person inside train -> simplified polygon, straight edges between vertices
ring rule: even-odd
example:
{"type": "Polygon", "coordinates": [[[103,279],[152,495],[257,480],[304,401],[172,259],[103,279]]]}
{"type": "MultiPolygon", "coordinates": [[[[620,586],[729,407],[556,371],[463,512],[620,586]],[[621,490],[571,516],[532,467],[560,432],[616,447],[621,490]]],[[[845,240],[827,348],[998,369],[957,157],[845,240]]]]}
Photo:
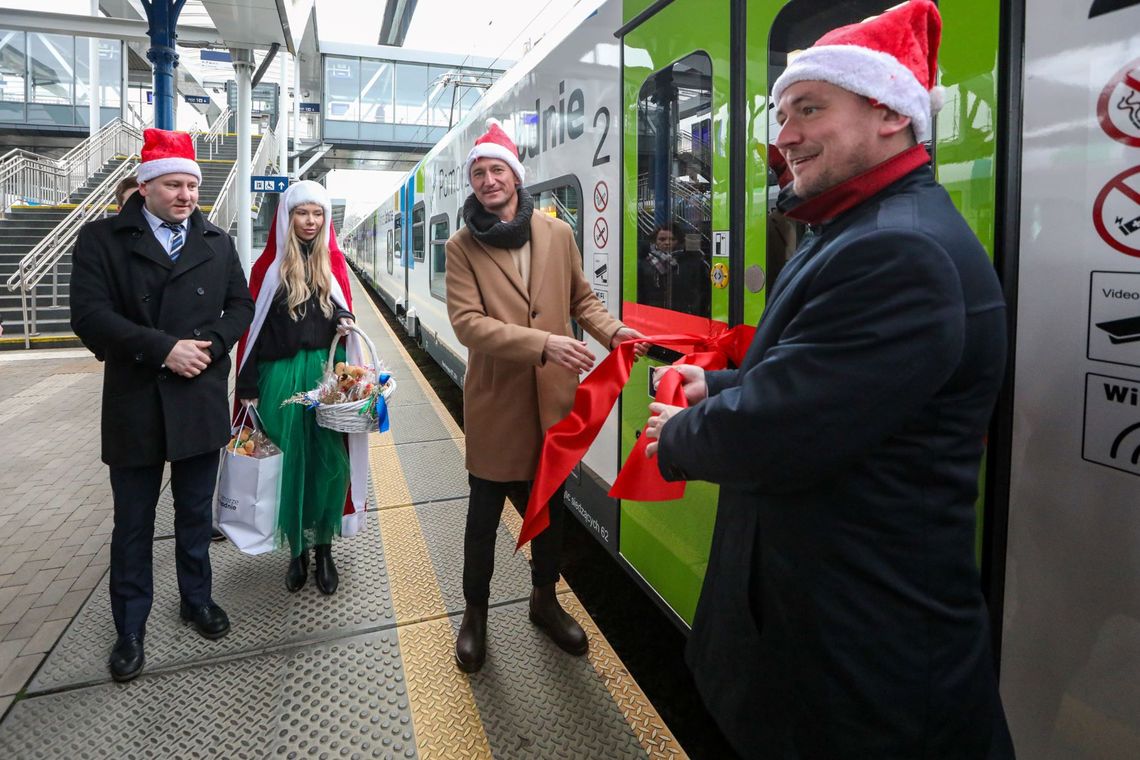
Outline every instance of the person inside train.
{"type": "MultiPolygon", "coordinates": [[[[341,534],[350,487],[350,470],[362,466],[350,457],[344,434],[319,426],[314,414],[303,405],[281,403],[298,393],[315,388],[323,375],[333,336],[346,335],[354,324],[346,262],[332,235],[331,202],[324,187],[310,180],[293,183],[280,199],[271,236],[251,275],[250,285],[256,302],[255,318],[239,347],[236,393],[242,404],[255,407],[269,439],[282,450],[283,458],[278,507],[278,533],[290,546],[291,558],[285,577],[289,592],[298,592],[308,580],[309,550],[314,547],[315,583],[322,594],[331,595],[338,589],[339,577],[331,552],[333,537],[341,534]]],[[[336,347],[335,361],[345,361],[345,345],[336,347]]]]}
{"type": "Polygon", "coordinates": [[[678,243],[681,239],[680,229],[674,224],[661,224],[654,228],[648,238],[649,243],[638,263],[638,304],[671,309],[672,284],[678,265],[676,256],[678,243]]]}
{"type": "MultiPolygon", "coordinates": [[[[466,604],[455,647],[456,666],[468,673],[479,671],[485,662],[488,608],[498,526],[507,495],[521,513],[535,475],[545,430],[570,412],[580,374],[592,368],[595,358],[584,341],[576,340],[570,332],[571,317],[602,345],[611,348],[626,340],[644,337],[611,316],[583,274],[581,258],[571,226],[544,213],[534,213],[534,201],[523,185],[525,173],[514,144],[498,122],[492,119],[467,156],[464,173],[473,190],[463,205],[464,226],[446,242],[446,287],[448,315],[458,339],[469,351],[463,391],[467,466],[470,491],[464,539],[463,590],[466,604]]],[[[587,653],[589,643],[583,628],[560,606],[555,588],[560,573],[561,527],[565,511],[561,488],[549,503],[550,526],[532,542],[532,591],[529,603],[529,619],[567,653],[579,656],[587,653]]],[[[649,345],[639,342],[637,352],[643,356],[649,345]]]]}
{"type": "Polygon", "coordinates": [[[812,228],[778,278],[740,368],[708,373],[694,365],[678,366],[689,408],[651,404],[647,451],[667,480],[704,480],[721,485],[708,566],[685,654],[703,698],[727,737],[744,757],[1011,759],[1013,748],[997,687],[987,611],[975,558],[975,503],[984,441],[1006,362],[1006,316],[1002,290],[985,250],[934,176],[923,142],[930,139],[941,19],[932,0],[911,0],[868,20],[832,31],[792,60],[772,88],[781,127],[776,143],[788,163],[796,200],[785,213],[812,228]]]}

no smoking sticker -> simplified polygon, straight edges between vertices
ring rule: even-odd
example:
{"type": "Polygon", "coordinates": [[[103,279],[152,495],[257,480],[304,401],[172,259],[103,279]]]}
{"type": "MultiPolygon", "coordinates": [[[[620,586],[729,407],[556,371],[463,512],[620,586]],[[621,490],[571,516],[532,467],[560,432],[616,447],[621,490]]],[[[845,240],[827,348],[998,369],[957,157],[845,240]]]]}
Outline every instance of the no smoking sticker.
{"type": "Polygon", "coordinates": [[[596,247],[601,248],[605,248],[609,238],[609,230],[607,221],[603,218],[598,218],[595,223],[593,229],[593,237],[596,247]]]}
{"type": "Polygon", "coordinates": [[[1093,205],[1093,223],[1098,234],[1107,244],[1126,255],[1140,257],[1140,165],[1122,172],[1108,182],[1098,195],[1093,205]]]}
{"type": "Polygon", "coordinates": [[[1140,59],[1136,59],[1116,73],[1101,93],[1097,106],[1097,116],[1102,128],[1113,139],[1133,147],[1140,147],[1140,59]]]}
{"type": "Polygon", "coordinates": [[[599,181],[595,186],[593,196],[595,210],[600,213],[604,211],[608,207],[609,193],[607,184],[603,181],[599,181]]]}

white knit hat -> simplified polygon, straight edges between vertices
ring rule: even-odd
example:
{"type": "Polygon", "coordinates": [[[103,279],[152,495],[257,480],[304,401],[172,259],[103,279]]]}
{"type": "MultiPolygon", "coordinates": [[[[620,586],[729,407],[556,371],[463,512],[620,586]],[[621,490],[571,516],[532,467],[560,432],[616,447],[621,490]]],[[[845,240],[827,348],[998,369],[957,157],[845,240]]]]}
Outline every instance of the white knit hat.
{"type": "Polygon", "coordinates": [[[872,100],[910,118],[917,140],[921,142],[931,139],[933,115],[941,108],[941,88],[936,87],[938,50],[942,24],[938,9],[931,0],[911,0],[870,20],[838,28],[824,35],[810,48],[795,57],[773,86],[773,100],[778,103],[783,92],[791,85],[801,81],[824,81],[872,100]]]}
{"type": "Polygon", "coordinates": [[[487,131],[477,139],[466,160],[464,173],[470,183],[470,173],[473,163],[480,158],[493,158],[501,160],[509,165],[520,184],[524,182],[525,170],[519,159],[516,145],[506,133],[498,120],[492,118],[486,121],[487,131]]]}

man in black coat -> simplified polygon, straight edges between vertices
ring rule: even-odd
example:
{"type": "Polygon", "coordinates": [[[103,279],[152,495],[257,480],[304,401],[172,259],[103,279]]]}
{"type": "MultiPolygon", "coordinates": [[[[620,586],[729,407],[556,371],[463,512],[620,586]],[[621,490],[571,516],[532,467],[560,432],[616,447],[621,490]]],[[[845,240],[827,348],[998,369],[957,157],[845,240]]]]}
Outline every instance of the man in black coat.
{"type": "Polygon", "coordinates": [[[211,508],[220,450],[230,437],[227,386],[230,367],[229,351],[251,323],[254,307],[233,242],[227,233],[208,222],[197,208],[200,174],[189,135],[148,128],[138,176],[139,188],[117,216],[88,224],[80,231],[74,254],[71,294],[72,327],[88,348],[105,361],[102,418],[102,459],[109,467],[115,506],[110,565],[110,596],[118,638],[108,661],[112,676],[121,682],[136,677],[143,668],[145,627],[152,600],[152,546],[156,506],[165,462],[171,462],[171,486],[174,499],[177,573],[181,601],[180,615],[207,638],[219,638],[229,631],[228,617],[212,600],[209,546],[212,519],[211,508]]]}
{"type": "Polygon", "coordinates": [[[665,478],[715,481],[721,488],[710,558],[686,656],[709,710],[742,756],[771,758],[1006,758],[1014,754],[997,690],[986,611],[974,557],[975,501],[985,434],[1003,375],[1006,347],[1003,293],[985,251],[932,174],[922,141],[929,140],[939,18],[930,0],[917,0],[863,23],[832,32],[795,59],[773,88],[781,132],[776,142],[791,167],[799,205],[787,212],[810,230],[776,281],[749,351],[739,369],[709,373],[681,367],[689,409],[654,404],[648,432],[665,478]],[[906,53],[917,48],[927,54],[916,66],[906,53]]]}

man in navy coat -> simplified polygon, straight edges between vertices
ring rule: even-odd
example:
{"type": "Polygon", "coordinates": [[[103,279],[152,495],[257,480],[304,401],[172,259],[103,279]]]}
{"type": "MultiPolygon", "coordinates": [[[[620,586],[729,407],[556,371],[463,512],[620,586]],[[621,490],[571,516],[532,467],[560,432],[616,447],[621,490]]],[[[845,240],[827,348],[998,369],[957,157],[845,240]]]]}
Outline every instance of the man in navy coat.
{"type": "Polygon", "coordinates": [[[984,438],[1002,378],[1006,352],[1005,309],[998,281],[984,249],[934,178],[923,142],[930,138],[940,19],[930,0],[914,0],[869,21],[835,30],[797,57],[773,86],[781,132],[775,143],[788,161],[799,203],[787,215],[808,225],[808,232],[772,288],[752,345],[739,369],[717,372],[681,367],[689,409],[653,404],[649,447],[666,479],[699,479],[721,484],[720,501],[707,571],[686,654],[701,694],[727,737],[743,756],[771,758],[1002,758],[1014,755],[997,690],[987,617],[974,556],[975,502],[984,438]]]}

